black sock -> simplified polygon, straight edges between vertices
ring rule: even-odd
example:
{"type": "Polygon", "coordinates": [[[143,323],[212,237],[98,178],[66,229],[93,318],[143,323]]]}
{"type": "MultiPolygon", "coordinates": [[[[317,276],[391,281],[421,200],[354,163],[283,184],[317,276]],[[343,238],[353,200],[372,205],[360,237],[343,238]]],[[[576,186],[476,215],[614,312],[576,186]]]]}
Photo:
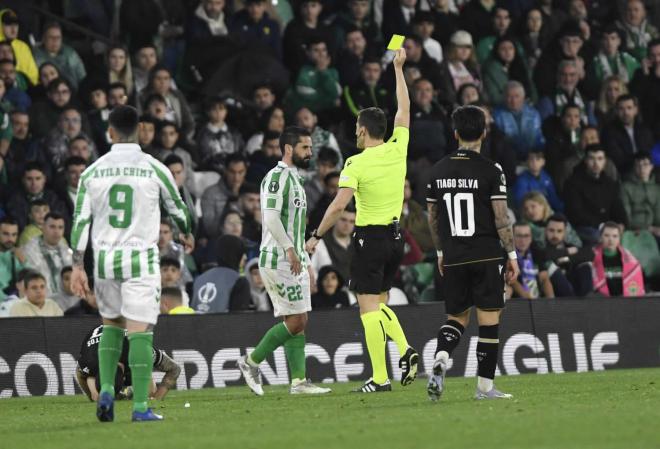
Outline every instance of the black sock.
{"type": "Polygon", "coordinates": [[[499,346],[498,331],[498,324],[494,325],[488,326],[479,326],[479,338],[476,351],[478,362],[478,376],[488,379],[494,379],[497,362],[499,346]]]}
{"type": "Polygon", "coordinates": [[[440,329],[438,333],[437,342],[436,354],[441,351],[447,352],[450,357],[460,340],[461,336],[464,331],[464,327],[458,322],[454,320],[448,320],[440,329]]]}

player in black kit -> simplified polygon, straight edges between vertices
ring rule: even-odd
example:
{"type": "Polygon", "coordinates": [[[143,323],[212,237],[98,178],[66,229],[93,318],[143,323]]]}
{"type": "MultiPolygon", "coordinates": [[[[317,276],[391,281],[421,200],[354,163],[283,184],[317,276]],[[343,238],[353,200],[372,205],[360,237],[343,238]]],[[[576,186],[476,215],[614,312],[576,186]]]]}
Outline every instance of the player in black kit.
{"type": "MultiPolygon", "coordinates": [[[[97,401],[100,389],[98,351],[98,346],[103,330],[103,325],[99,325],[90,331],[85,337],[81,346],[81,350],[77,365],[76,373],[79,386],[91,401],[97,401]]],[[[150,389],[150,395],[156,399],[162,399],[175,385],[182,368],[163,351],[153,347],[153,369],[166,373],[158,387],[152,382],[150,389]]],[[[119,360],[115,383],[115,393],[118,399],[128,398],[123,390],[131,384],[131,374],[128,361],[128,342],[124,341],[123,350],[119,360]]]]}
{"type": "Polygon", "coordinates": [[[438,267],[443,278],[443,290],[447,314],[447,320],[438,333],[436,356],[427,391],[431,400],[437,401],[443,393],[448,361],[469,322],[471,306],[476,306],[479,326],[479,338],[477,347],[478,373],[476,399],[510,398],[512,396],[494,389],[493,382],[499,349],[498,330],[500,313],[504,305],[504,281],[510,282],[518,277],[519,271],[513,240],[512,227],[508,217],[506,180],[501,167],[480,154],[481,143],[486,134],[486,121],[484,111],[474,105],[457,108],[452,115],[455,136],[459,143],[459,149],[441,160],[433,167],[427,194],[427,202],[431,234],[438,253],[438,267]]]}

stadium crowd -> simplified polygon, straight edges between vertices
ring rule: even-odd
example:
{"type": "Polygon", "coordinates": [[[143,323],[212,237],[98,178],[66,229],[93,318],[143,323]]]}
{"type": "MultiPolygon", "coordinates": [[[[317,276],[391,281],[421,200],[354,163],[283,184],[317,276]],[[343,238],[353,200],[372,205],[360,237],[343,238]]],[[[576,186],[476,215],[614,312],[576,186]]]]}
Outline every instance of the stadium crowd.
{"type": "MultiPolygon", "coordinates": [[[[305,175],[309,232],[315,229],[335,194],[343,161],[356,152],[354,132],[358,110],[377,105],[394,119],[394,78],[386,46],[393,33],[405,35],[406,62],[404,70],[412,101],[408,172],[401,220],[407,252],[398,276],[396,302],[407,303],[440,300],[441,283],[426,217],[425,197],[431,165],[457,148],[449,116],[456,105],[476,104],[488,111],[489,131],[481,152],[500,164],[508,185],[516,248],[522,273],[506,294],[525,298],[599,295],[640,296],[660,287],[660,180],[655,169],[660,163],[660,3],[640,0],[291,0],[203,0],[33,1],[61,18],[56,22],[19,2],[0,13],[0,316],[50,316],[97,313],[94,297],[78,298],[70,292],[71,254],[69,243],[78,180],[87,166],[110,149],[106,120],[115,105],[132,104],[141,112],[139,145],[169,168],[194,222],[197,249],[188,254],[177,240],[177,226],[163,215],[159,243],[163,292],[162,313],[271,310],[256,262],[261,238],[260,182],[282,155],[278,138],[285,125],[296,124],[313,133],[313,161],[305,175]]],[[[349,306],[356,301],[346,289],[355,211],[346,211],[310,260],[318,277],[313,287],[313,308],[349,306]]]]}

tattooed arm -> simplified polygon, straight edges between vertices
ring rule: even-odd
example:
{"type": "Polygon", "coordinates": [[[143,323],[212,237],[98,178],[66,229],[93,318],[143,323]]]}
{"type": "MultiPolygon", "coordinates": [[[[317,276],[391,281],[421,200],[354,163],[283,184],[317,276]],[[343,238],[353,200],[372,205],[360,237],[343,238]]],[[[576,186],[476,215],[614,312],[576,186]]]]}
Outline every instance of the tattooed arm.
{"type": "Polygon", "coordinates": [[[510,283],[517,279],[520,273],[517,260],[513,238],[513,233],[512,224],[509,219],[508,212],[507,201],[498,199],[491,201],[495,218],[495,224],[499,236],[503,246],[508,255],[506,277],[508,283],[510,283]]]}

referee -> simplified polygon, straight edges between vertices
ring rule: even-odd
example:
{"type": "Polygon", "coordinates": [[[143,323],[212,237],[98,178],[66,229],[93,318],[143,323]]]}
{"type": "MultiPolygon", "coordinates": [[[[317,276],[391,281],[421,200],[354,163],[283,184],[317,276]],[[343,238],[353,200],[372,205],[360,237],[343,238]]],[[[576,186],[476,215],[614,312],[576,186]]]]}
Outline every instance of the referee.
{"type": "Polygon", "coordinates": [[[390,141],[384,142],[387,124],[385,113],[380,108],[370,108],[360,111],[356,125],[356,136],[357,146],[362,152],[348,159],[340,176],[338,193],[328,208],[321,223],[307,243],[306,250],[312,253],[323,235],[332,228],[355,194],[357,209],[356,225],[351,248],[352,255],[349,288],[356,292],[373,372],[373,376],[356,392],[368,393],[386,391],[392,391],[385,360],[386,334],[396,343],[401,357],[399,363],[402,373],[401,382],[404,386],[409,384],[416,378],[418,357],[417,352],[409,346],[404,333],[394,312],[386,305],[388,292],[403,255],[404,242],[400,232],[399,221],[403,203],[410,116],[410,100],[402,69],[406,59],[405,49],[398,49],[393,62],[396,78],[396,92],[398,107],[394,122],[394,129],[390,141]]]}

